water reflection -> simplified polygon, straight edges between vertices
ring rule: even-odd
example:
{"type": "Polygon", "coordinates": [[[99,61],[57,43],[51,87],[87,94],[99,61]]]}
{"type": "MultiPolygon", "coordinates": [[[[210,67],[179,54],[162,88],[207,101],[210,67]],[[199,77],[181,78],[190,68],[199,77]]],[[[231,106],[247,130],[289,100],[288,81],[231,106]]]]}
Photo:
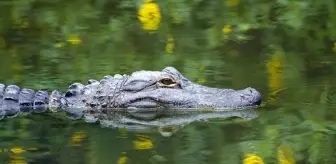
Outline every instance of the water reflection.
{"type": "Polygon", "coordinates": [[[268,79],[269,94],[268,101],[269,104],[275,104],[277,97],[279,94],[279,93],[283,88],[284,82],[283,67],[284,63],[283,62],[283,57],[284,59],[282,52],[279,50],[275,50],[274,55],[269,56],[269,59],[266,64],[268,73],[269,74],[268,79]]]}
{"type": "Polygon", "coordinates": [[[111,128],[121,128],[129,130],[127,131],[146,133],[159,132],[163,136],[170,136],[179,130],[191,123],[196,122],[206,122],[210,120],[218,119],[237,118],[248,120],[258,117],[258,112],[254,109],[243,110],[205,111],[200,110],[198,111],[186,109],[173,109],[171,110],[163,111],[159,112],[155,111],[152,113],[144,111],[131,112],[126,110],[127,111],[109,112],[109,111],[97,114],[98,120],[101,126],[111,128]],[[148,114],[158,116],[153,119],[145,119],[148,117],[142,117],[145,115],[150,115],[148,114]]]}

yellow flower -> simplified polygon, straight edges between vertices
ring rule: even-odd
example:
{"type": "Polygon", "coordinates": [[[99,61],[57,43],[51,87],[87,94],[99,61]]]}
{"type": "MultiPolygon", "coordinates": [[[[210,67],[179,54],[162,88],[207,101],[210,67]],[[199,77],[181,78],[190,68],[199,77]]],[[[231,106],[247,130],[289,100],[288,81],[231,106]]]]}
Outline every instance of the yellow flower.
{"type": "Polygon", "coordinates": [[[263,159],[258,156],[254,154],[247,154],[244,159],[243,162],[245,164],[264,164],[263,159]]]}
{"type": "Polygon", "coordinates": [[[69,42],[74,45],[77,45],[81,43],[82,42],[78,34],[71,34],[70,36],[69,34],[68,41],[69,42]]]}
{"type": "Polygon", "coordinates": [[[230,25],[225,25],[222,30],[222,31],[224,34],[228,34],[232,32],[232,26],[230,25]]]}
{"type": "Polygon", "coordinates": [[[138,11],[138,18],[141,23],[142,23],[143,27],[143,29],[150,31],[153,31],[158,29],[161,19],[160,9],[158,5],[150,0],[146,0],[140,7],[138,11]]]}

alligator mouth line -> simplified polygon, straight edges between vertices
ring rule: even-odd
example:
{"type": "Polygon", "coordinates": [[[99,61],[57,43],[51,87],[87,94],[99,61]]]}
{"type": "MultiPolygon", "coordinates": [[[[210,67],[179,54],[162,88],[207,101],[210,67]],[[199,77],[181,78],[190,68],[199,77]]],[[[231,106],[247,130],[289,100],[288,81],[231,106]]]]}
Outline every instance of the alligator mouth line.
{"type": "Polygon", "coordinates": [[[156,101],[150,98],[140,98],[142,99],[137,99],[129,102],[126,108],[128,109],[132,109],[147,108],[147,109],[150,108],[156,108],[163,107],[159,105],[162,103],[159,103],[156,101]]]}

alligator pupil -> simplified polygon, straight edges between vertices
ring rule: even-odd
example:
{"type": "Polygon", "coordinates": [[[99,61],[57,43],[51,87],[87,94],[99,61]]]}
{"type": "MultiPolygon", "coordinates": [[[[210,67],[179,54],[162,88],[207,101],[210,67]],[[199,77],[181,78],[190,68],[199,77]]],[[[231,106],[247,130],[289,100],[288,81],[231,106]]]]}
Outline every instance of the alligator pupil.
{"type": "Polygon", "coordinates": [[[163,79],[162,78],[161,83],[165,85],[169,85],[175,83],[170,79],[163,79]]]}

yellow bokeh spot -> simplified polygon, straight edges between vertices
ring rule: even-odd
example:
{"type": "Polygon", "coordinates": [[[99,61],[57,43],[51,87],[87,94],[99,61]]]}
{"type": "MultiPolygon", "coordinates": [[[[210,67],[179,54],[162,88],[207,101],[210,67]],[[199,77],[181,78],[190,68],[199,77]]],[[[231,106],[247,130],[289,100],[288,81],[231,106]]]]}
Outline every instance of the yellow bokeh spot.
{"type": "Polygon", "coordinates": [[[123,154],[118,160],[117,164],[126,164],[128,160],[128,157],[127,157],[125,152],[123,152],[123,154]]]}
{"type": "Polygon", "coordinates": [[[171,54],[172,53],[174,48],[174,44],[172,43],[167,43],[165,47],[165,49],[166,53],[171,54]]]}
{"type": "Polygon", "coordinates": [[[138,11],[138,18],[141,23],[142,23],[143,27],[143,29],[150,31],[153,31],[158,29],[161,19],[161,15],[159,6],[151,0],[145,0],[143,4],[140,7],[138,11]]]}
{"type": "Polygon", "coordinates": [[[248,154],[246,155],[245,156],[245,157],[243,161],[243,164],[264,164],[263,159],[258,156],[254,154],[248,154]]]}
{"type": "Polygon", "coordinates": [[[238,6],[239,2],[239,0],[225,0],[227,5],[230,7],[234,7],[238,6]]]}
{"type": "Polygon", "coordinates": [[[243,35],[237,35],[236,37],[238,41],[244,41],[248,39],[249,38],[243,35]]]}
{"type": "Polygon", "coordinates": [[[23,148],[19,147],[13,147],[15,148],[11,148],[10,151],[16,154],[19,154],[25,152],[25,150],[23,148]]]}
{"type": "Polygon", "coordinates": [[[10,65],[10,70],[19,71],[20,71],[24,68],[21,67],[23,66],[17,63],[14,63],[10,65]]]}
{"type": "Polygon", "coordinates": [[[128,138],[128,132],[126,128],[119,128],[118,130],[120,135],[119,134],[118,138],[128,138]]]}
{"type": "Polygon", "coordinates": [[[83,131],[77,131],[79,132],[75,132],[72,136],[71,139],[73,146],[81,146],[81,143],[86,136],[86,133],[83,131]]]}
{"type": "Polygon", "coordinates": [[[13,159],[15,160],[11,160],[8,164],[27,164],[27,162],[23,159],[13,159]]]}
{"type": "Polygon", "coordinates": [[[232,32],[232,26],[230,25],[225,25],[222,30],[222,31],[224,34],[228,34],[232,32]]]}
{"type": "Polygon", "coordinates": [[[64,47],[65,44],[63,42],[59,42],[55,44],[56,49],[57,48],[61,48],[64,47]]]}
{"type": "Polygon", "coordinates": [[[77,45],[81,43],[82,41],[79,36],[78,34],[70,34],[68,38],[68,42],[69,42],[74,45],[77,45]]]}
{"type": "Polygon", "coordinates": [[[275,54],[275,55],[270,56],[270,58],[267,64],[267,68],[268,74],[269,84],[268,84],[271,91],[269,99],[268,98],[269,103],[274,103],[275,101],[276,100],[272,97],[276,97],[280,90],[281,91],[283,87],[283,74],[282,61],[280,56],[275,54]]]}
{"type": "Polygon", "coordinates": [[[173,12],[172,15],[172,22],[175,24],[179,24],[183,22],[183,19],[177,12],[173,12]]]}
{"type": "Polygon", "coordinates": [[[25,19],[24,21],[23,19],[20,25],[21,28],[28,28],[29,26],[29,21],[25,19]]]}
{"type": "Polygon", "coordinates": [[[335,51],[336,53],[336,42],[335,42],[332,49],[334,53],[335,51]]]}
{"type": "Polygon", "coordinates": [[[294,157],[294,153],[292,149],[290,147],[286,147],[282,146],[277,148],[278,163],[281,164],[295,164],[296,162],[294,157]]]}
{"type": "Polygon", "coordinates": [[[167,43],[165,47],[165,49],[166,53],[171,54],[173,52],[174,46],[174,39],[172,35],[168,35],[167,38],[167,43]]]}
{"type": "Polygon", "coordinates": [[[205,76],[200,76],[197,81],[197,83],[203,84],[206,83],[207,80],[206,80],[205,76]]]}
{"type": "Polygon", "coordinates": [[[173,35],[169,34],[167,36],[167,41],[170,42],[174,41],[174,39],[173,35]]]}
{"type": "Polygon", "coordinates": [[[135,141],[133,141],[135,148],[135,149],[140,150],[146,150],[151,149],[153,148],[153,144],[150,138],[138,137],[137,138],[135,141]]]}

